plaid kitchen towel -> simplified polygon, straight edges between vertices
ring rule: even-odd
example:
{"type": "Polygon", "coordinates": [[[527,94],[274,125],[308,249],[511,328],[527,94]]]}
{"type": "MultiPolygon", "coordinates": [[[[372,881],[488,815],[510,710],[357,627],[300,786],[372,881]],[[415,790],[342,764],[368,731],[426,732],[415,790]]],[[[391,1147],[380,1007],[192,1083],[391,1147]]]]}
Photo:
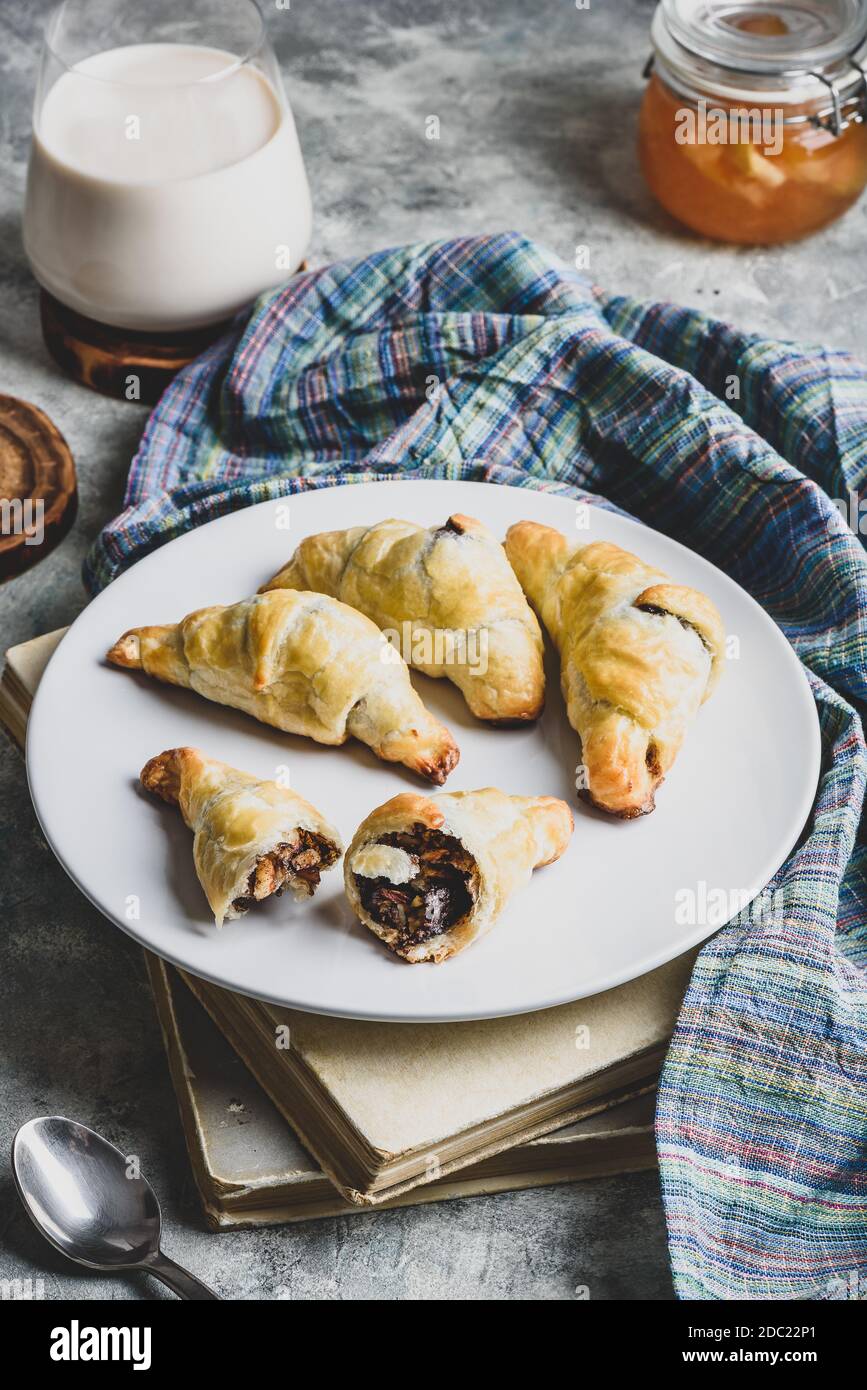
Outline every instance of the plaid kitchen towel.
{"type": "Polygon", "coordinates": [[[131,469],[124,511],[100,536],[87,562],[86,581],[96,591],[136,559],[188,528],[234,508],[307,488],[385,476],[460,478],[561,491],[620,508],[698,550],[744,586],[778,622],[804,663],[817,703],[825,754],[816,805],[802,841],[770,886],[772,912],[746,910],[702,949],[662,1075],[656,1123],[674,1282],[684,1299],[848,1299],[867,1296],[867,860],[859,828],[867,764],[861,718],[867,696],[867,562],[859,535],[858,497],[867,471],[867,371],[845,353],[769,341],[681,308],[604,295],[525,238],[506,234],[390,250],[300,276],[259,301],[249,318],[175,379],[151,417],[131,469]]]}

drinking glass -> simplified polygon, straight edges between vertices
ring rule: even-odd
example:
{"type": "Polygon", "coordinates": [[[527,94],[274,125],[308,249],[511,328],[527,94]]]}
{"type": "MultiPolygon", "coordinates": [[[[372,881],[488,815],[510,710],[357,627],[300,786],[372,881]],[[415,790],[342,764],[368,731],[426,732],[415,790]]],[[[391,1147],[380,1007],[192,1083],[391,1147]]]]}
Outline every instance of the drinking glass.
{"type": "Polygon", "coordinates": [[[309,187],[293,118],[257,4],[248,0],[64,0],[48,20],[38,79],[24,218],[24,246],[36,279],[60,304],[96,322],[125,330],[164,333],[195,329],[223,321],[265,289],[284,281],[303,261],[310,241],[312,214],[309,187]]]}

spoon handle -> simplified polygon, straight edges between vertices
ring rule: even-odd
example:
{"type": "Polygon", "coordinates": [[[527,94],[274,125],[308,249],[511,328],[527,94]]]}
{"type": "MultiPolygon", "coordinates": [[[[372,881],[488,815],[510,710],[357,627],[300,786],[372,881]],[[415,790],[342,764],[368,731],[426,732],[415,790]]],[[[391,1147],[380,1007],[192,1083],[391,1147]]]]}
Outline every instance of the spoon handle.
{"type": "Polygon", "coordinates": [[[158,1251],[145,1262],[144,1266],[148,1272],[154,1275],[182,1299],[198,1301],[211,1300],[219,1301],[219,1296],[206,1285],[169,1257],[158,1251]]]}

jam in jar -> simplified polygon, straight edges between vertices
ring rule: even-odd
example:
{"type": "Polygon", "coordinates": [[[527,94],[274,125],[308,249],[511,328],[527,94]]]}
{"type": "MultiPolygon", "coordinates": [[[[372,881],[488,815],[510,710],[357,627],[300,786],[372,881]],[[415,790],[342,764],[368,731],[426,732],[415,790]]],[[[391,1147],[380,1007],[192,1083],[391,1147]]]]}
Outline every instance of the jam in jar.
{"type": "Polygon", "coordinates": [[[833,221],[858,199],[867,182],[867,0],[661,0],[653,20],[653,53],[640,119],[640,157],[646,180],[660,204],[683,224],[706,236],[731,242],[769,244],[799,238],[833,221]]]}

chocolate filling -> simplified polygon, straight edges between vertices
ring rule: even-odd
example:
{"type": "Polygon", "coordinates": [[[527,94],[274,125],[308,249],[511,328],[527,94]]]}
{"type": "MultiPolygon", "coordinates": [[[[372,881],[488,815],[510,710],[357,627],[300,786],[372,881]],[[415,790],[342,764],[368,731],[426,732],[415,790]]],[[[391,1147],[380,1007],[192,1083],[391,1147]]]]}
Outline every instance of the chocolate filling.
{"type": "Polygon", "coordinates": [[[412,880],[404,884],[395,884],[385,877],[372,878],[356,875],[355,880],[364,910],[377,924],[396,933],[398,938],[393,944],[400,947],[419,944],[451,928],[471,910],[478,883],[478,870],[474,858],[455,837],[416,822],[411,831],[388,833],[378,838],[377,843],[401,849],[418,860],[418,871],[412,880]]]}
{"type": "Polygon", "coordinates": [[[650,740],[646,750],[645,763],[652,777],[662,777],[662,767],[659,755],[658,747],[654,741],[650,740]]]}
{"type": "Polygon", "coordinates": [[[294,842],[284,842],[259,858],[248,879],[245,893],[234,901],[232,906],[236,911],[245,912],[256,903],[272,895],[280,896],[287,885],[304,889],[311,897],[319,883],[321,872],[331,866],[338,857],[337,847],[323,836],[309,830],[298,828],[294,842]]]}
{"type": "Polygon", "coordinates": [[[450,517],[444,524],[437,528],[434,534],[438,535],[447,534],[453,534],[461,536],[465,534],[465,529],[454,517],[450,517]]]}

